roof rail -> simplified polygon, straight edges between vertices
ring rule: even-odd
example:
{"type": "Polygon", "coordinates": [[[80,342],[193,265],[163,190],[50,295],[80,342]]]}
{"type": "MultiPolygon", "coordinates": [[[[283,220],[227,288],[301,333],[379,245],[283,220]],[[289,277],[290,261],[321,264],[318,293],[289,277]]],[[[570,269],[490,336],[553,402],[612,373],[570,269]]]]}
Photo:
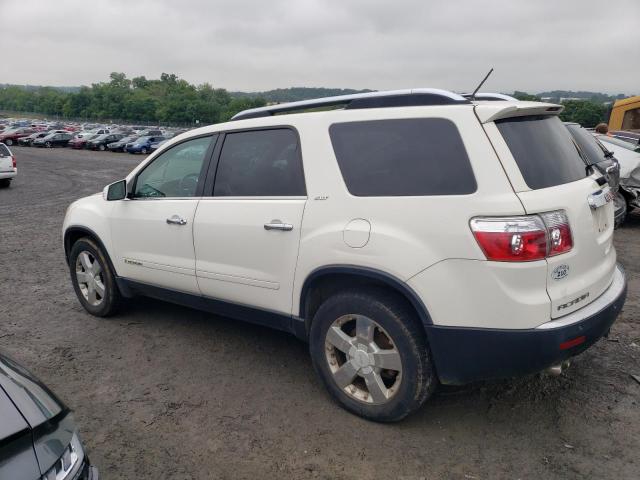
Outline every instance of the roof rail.
{"type": "Polygon", "coordinates": [[[238,113],[230,120],[236,120],[271,116],[277,114],[298,112],[314,108],[329,107],[342,107],[348,109],[378,108],[408,106],[445,105],[458,104],[469,104],[469,100],[458,94],[444,90],[424,88],[411,89],[388,91],[380,91],[338,96],[306,100],[280,104],[245,110],[238,113]]]}
{"type": "Polygon", "coordinates": [[[473,94],[467,93],[460,94],[465,98],[469,100],[476,99],[474,100],[497,101],[519,101],[514,97],[499,93],[477,92],[474,97],[473,94]]]}

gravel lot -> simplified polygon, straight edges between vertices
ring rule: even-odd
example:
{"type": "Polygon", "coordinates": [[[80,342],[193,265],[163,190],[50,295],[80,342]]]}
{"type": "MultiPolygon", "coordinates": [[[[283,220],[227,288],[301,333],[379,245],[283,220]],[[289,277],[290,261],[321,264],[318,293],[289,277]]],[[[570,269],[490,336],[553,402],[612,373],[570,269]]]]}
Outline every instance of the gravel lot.
{"type": "Polygon", "coordinates": [[[103,186],[126,175],[143,157],[124,154],[14,147],[20,173],[10,189],[0,189],[0,348],[30,368],[73,408],[91,458],[105,479],[310,478],[496,479],[501,478],[637,478],[640,467],[640,386],[629,374],[640,375],[640,215],[636,214],[616,235],[619,258],[627,270],[629,285],[628,301],[608,340],[603,340],[575,360],[571,368],[560,377],[533,376],[525,379],[480,384],[462,388],[441,389],[421,411],[400,424],[382,425],[358,419],[333,404],[314,375],[305,345],[290,335],[151,300],[139,299],[116,318],[101,320],[87,315],[75,298],[64,259],[60,229],[66,207],[72,200],[101,190],[103,186]]]}

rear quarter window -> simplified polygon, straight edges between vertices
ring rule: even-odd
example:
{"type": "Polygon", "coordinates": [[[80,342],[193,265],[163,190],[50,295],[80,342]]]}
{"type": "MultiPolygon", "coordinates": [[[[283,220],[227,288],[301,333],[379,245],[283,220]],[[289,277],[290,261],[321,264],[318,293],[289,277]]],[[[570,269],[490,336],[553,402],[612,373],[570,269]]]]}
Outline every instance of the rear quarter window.
{"type": "Polygon", "coordinates": [[[579,154],[566,128],[556,116],[524,116],[504,119],[495,121],[497,127],[509,148],[527,185],[533,190],[552,187],[576,181],[586,176],[586,166],[579,154]]]}
{"type": "Polygon", "coordinates": [[[338,123],[331,125],[329,132],[336,157],[347,188],[353,196],[419,196],[471,194],[476,191],[477,185],[467,153],[457,128],[450,120],[439,118],[420,118],[338,123]]]}

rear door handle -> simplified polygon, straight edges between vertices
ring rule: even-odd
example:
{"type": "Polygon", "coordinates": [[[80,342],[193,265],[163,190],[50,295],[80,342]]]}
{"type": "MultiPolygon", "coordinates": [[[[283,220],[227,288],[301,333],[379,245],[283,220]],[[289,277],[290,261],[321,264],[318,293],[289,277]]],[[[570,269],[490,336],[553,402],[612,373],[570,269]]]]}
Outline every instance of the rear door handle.
{"type": "Polygon", "coordinates": [[[292,224],[284,223],[280,220],[279,219],[275,219],[270,222],[264,224],[264,229],[267,230],[274,230],[289,231],[293,230],[293,226],[292,224]]]}
{"type": "Polygon", "coordinates": [[[166,223],[168,224],[181,225],[186,225],[188,221],[178,215],[174,215],[169,218],[166,219],[166,223]]]}

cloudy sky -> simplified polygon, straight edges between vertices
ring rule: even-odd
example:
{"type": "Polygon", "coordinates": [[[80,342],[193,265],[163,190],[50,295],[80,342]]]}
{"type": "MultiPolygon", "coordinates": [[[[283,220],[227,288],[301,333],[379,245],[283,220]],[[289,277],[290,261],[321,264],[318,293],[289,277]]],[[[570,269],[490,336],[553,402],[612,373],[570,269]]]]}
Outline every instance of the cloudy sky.
{"type": "Polygon", "coordinates": [[[141,75],[156,79],[162,72],[173,73],[193,83],[205,83],[231,90],[254,91],[293,86],[387,89],[413,87],[436,87],[459,91],[470,91],[492,65],[496,69],[485,90],[538,92],[549,89],[593,90],[614,93],[640,93],[640,0],[325,0],[0,0],[0,47],[5,53],[0,71],[0,83],[63,85],[81,85],[106,80],[110,71],[122,71],[130,77],[141,75]]]}

